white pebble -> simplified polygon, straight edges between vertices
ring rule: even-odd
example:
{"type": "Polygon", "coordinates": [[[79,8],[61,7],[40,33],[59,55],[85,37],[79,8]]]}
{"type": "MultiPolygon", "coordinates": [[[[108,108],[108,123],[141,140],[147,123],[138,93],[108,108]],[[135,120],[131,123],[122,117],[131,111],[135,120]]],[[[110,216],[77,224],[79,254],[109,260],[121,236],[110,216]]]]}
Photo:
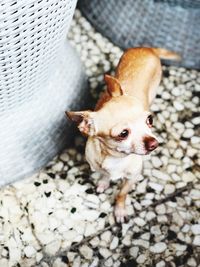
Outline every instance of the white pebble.
{"type": "Polygon", "coordinates": [[[165,214],[166,213],[166,209],[164,204],[159,204],[161,205],[157,205],[155,209],[158,215],[159,214],[165,214]]]}
{"type": "Polygon", "coordinates": [[[193,245],[200,246],[200,235],[196,235],[194,238],[193,243],[193,245]]]}
{"type": "Polygon", "coordinates": [[[162,166],[162,161],[157,157],[152,157],[152,163],[155,168],[158,168],[162,166]]]}
{"type": "Polygon", "coordinates": [[[156,191],[161,192],[162,191],[164,186],[160,184],[152,182],[149,182],[149,186],[156,191]]]}
{"type": "Polygon", "coordinates": [[[131,247],[129,250],[130,255],[134,258],[136,258],[138,254],[139,250],[139,247],[131,247]]]}
{"type": "Polygon", "coordinates": [[[137,192],[140,193],[145,193],[146,192],[147,180],[148,179],[144,179],[143,181],[138,184],[137,188],[137,192]]]}
{"type": "Polygon", "coordinates": [[[138,217],[136,218],[134,218],[134,222],[139,226],[144,226],[146,223],[142,218],[138,217]]]}
{"type": "Polygon", "coordinates": [[[93,250],[89,247],[87,245],[83,245],[82,247],[81,245],[80,252],[83,256],[84,258],[89,260],[92,259],[93,255],[93,250]]]}
{"type": "Polygon", "coordinates": [[[184,182],[190,182],[195,180],[196,179],[195,175],[191,172],[185,172],[184,174],[183,172],[182,178],[184,182]]]}
{"type": "Polygon", "coordinates": [[[173,106],[174,104],[174,106],[177,111],[181,111],[184,110],[184,106],[179,102],[178,101],[174,101],[173,106]]]}
{"type": "Polygon", "coordinates": [[[54,241],[50,243],[45,246],[45,252],[49,255],[55,255],[59,250],[61,246],[61,240],[54,240],[54,241]]]}
{"type": "Polygon", "coordinates": [[[32,246],[27,246],[24,248],[24,252],[27,258],[28,257],[29,258],[34,256],[36,253],[36,251],[34,247],[32,246]]]}
{"type": "Polygon", "coordinates": [[[189,128],[190,129],[186,129],[183,133],[183,137],[186,138],[191,138],[194,134],[194,130],[189,128]]]}
{"type": "Polygon", "coordinates": [[[167,174],[162,172],[158,170],[154,170],[156,169],[152,170],[152,175],[157,178],[162,180],[169,181],[170,179],[169,175],[167,175],[167,174]]]}
{"type": "Polygon", "coordinates": [[[152,211],[148,211],[146,215],[146,219],[149,221],[150,221],[156,217],[156,214],[152,211]]]}
{"type": "Polygon", "coordinates": [[[191,198],[197,200],[199,200],[200,198],[200,190],[194,189],[192,189],[190,193],[191,198]]]}
{"type": "Polygon", "coordinates": [[[141,247],[148,249],[149,247],[149,242],[145,240],[141,239],[135,239],[134,241],[133,239],[133,243],[132,241],[133,245],[141,247]]]}
{"type": "Polygon", "coordinates": [[[156,245],[150,246],[150,250],[151,252],[156,254],[157,253],[161,253],[165,251],[167,247],[165,243],[161,242],[157,242],[159,243],[154,244],[156,245]]]}
{"type": "Polygon", "coordinates": [[[109,243],[111,239],[112,234],[111,233],[110,231],[106,231],[102,234],[101,235],[101,239],[107,243],[109,243]]]}
{"type": "Polygon", "coordinates": [[[114,236],[110,244],[110,249],[113,250],[117,248],[119,243],[119,241],[118,237],[114,236]]]}
{"type": "Polygon", "coordinates": [[[200,224],[195,224],[191,226],[191,230],[194,235],[199,235],[200,233],[200,224]]]}
{"type": "Polygon", "coordinates": [[[196,267],[197,265],[197,264],[194,258],[189,258],[187,262],[188,265],[192,267],[196,267]]]}
{"type": "Polygon", "coordinates": [[[166,184],[164,189],[164,193],[167,194],[171,194],[175,192],[175,186],[172,184],[166,184]]]}
{"type": "Polygon", "coordinates": [[[104,257],[102,258],[107,258],[111,256],[112,255],[111,252],[112,251],[110,251],[106,248],[102,248],[102,246],[99,250],[99,253],[104,257]]]}
{"type": "Polygon", "coordinates": [[[145,254],[141,254],[137,259],[136,261],[138,262],[136,263],[143,264],[146,260],[147,259],[145,254]]]}

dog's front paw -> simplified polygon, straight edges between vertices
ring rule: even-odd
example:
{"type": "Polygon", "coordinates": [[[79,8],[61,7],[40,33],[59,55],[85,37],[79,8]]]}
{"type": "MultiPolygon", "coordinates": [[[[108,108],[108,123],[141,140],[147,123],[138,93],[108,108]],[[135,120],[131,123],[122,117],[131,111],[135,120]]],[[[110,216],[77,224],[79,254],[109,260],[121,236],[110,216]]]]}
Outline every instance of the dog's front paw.
{"type": "Polygon", "coordinates": [[[116,204],[114,211],[115,218],[117,223],[123,223],[127,221],[127,212],[125,208],[126,207],[124,207],[117,205],[116,204]]]}
{"type": "Polygon", "coordinates": [[[104,180],[100,180],[102,181],[99,181],[96,191],[99,193],[103,193],[109,186],[110,185],[109,181],[104,180]]]}

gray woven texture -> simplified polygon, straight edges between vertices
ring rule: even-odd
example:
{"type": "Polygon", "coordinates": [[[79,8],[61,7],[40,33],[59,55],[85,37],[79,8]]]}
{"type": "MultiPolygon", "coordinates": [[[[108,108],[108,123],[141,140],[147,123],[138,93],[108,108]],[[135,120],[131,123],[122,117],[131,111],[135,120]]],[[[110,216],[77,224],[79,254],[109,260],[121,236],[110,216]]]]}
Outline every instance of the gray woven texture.
{"type": "Polygon", "coordinates": [[[75,52],[66,42],[66,34],[72,18],[76,3],[74,0],[60,0],[20,1],[7,0],[0,3],[0,114],[0,185],[3,185],[28,175],[42,166],[69,143],[71,139],[71,130],[67,123],[64,112],[66,109],[73,108],[74,103],[81,106],[83,101],[84,88],[86,87],[86,80],[79,60],[75,52]]]}
{"type": "Polygon", "coordinates": [[[79,3],[79,7],[82,12],[98,30],[112,41],[123,49],[134,46],[146,46],[163,47],[180,53],[182,57],[182,61],[179,65],[191,68],[200,68],[200,51],[199,47],[200,41],[200,0],[120,0],[100,0],[102,1],[94,0],[81,0],[79,3]]]}

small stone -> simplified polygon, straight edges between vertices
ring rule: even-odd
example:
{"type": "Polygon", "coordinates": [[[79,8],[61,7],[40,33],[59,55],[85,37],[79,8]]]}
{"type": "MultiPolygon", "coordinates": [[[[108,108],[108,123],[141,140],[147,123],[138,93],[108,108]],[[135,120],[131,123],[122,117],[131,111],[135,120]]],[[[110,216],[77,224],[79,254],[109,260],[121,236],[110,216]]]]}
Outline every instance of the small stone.
{"type": "Polygon", "coordinates": [[[130,246],[131,244],[131,236],[126,234],[122,241],[122,245],[123,244],[126,246],[130,246]]]}
{"type": "Polygon", "coordinates": [[[142,194],[143,193],[147,192],[146,191],[147,181],[145,178],[143,181],[138,184],[137,188],[137,192],[142,194]]]}
{"type": "Polygon", "coordinates": [[[191,138],[194,134],[194,130],[189,128],[190,129],[186,129],[183,134],[183,137],[186,138],[191,138]]]}
{"type": "Polygon", "coordinates": [[[194,238],[193,243],[193,245],[200,246],[200,235],[196,235],[194,238]]]}
{"type": "Polygon", "coordinates": [[[58,172],[62,170],[64,166],[64,165],[61,161],[57,163],[51,168],[55,171],[58,172]]]}
{"type": "Polygon", "coordinates": [[[119,243],[119,241],[118,237],[114,236],[110,244],[110,250],[113,250],[117,248],[119,243]]]}
{"type": "Polygon", "coordinates": [[[95,195],[91,194],[88,194],[86,197],[87,200],[96,204],[99,204],[100,202],[99,198],[95,195]]]}
{"type": "Polygon", "coordinates": [[[190,192],[190,194],[191,198],[196,200],[200,199],[200,190],[194,189],[193,188],[190,192]]]}
{"type": "Polygon", "coordinates": [[[91,235],[96,233],[97,229],[96,230],[97,226],[95,221],[95,223],[89,222],[86,224],[85,233],[84,232],[85,237],[87,237],[91,235]]]}
{"type": "Polygon", "coordinates": [[[101,239],[107,243],[109,243],[111,239],[112,233],[109,231],[107,231],[102,234],[101,235],[101,239]]]}
{"type": "Polygon", "coordinates": [[[97,247],[98,246],[100,241],[98,237],[93,237],[95,238],[92,238],[89,242],[92,246],[93,247],[97,247]]]}
{"type": "Polygon", "coordinates": [[[82,212],[83,219],[84,219],[88,221],[96,221],[98,218],[100,214],[100,212],[95,210],[84,210],[82,211],[83,213],[82,212]]]}
{"type": "Polygon", "coordinates": [[[113,267],[113,262],[112,257],[108,258],[104,263],[105,267],[113,267]]]}
{"type": "Polygon", "coordinates": [[[143,234],[142,233],[141,238],[145,240],[149,240],[150,238],[150,233],[148,232],[143,234]]]}
{"type": "Polygon", "coordinates": [[[152,163],[155,168],[158,168],[162,166],[162,161],[157,157],[152,157],[152,163]]]}
{"type": "Polygon", "coordinates": [[[148,211],[146,215],[146,219],[149,221],[150,221],[156,217],[156,214],[152,211],[148,211]]]}
{"type": "Polygon", "coordinates": [[[34,256],[36,253],[36,251],[34,247],[32,246],[27,246],[24,248],[24,252],[27,258],[28,257],[29,258],[34,256]]]}
{"type": "Polygon", "coordinates": [[[160,184],[152,182],[149,182],[148,185],[153,189],[156,191],[161,192],[163,190],[164,186],[160,184]]]}
{"type": "Polygon", "coordinates": [[[129,250],[130,256],[133,256],[131,257],[136,258],[138,256],[139,248],[140,247],[131,247],[129,250]]]}
{"type": "Polygon", "coordinates": [[[199,235],[200,233],[200,224],[195,224],[191,226],[191,230],[194,235],[199,235]]]}
{"type": "Polygon", "coordinates": [[[159,225],[154,225],[156,226],[152,226],[150,230],[152,235],[153,233],[156,237],[157,236],[161,235],[161,233],[159,225]]]}
{"type": "Polygon", "coordinates": [[[174,247],[176,251],[186,251],[187,247],[188,246],[177,243],[172,243],[172,247],[174,247]]]}
{"type": "Polygon", "coordinates": [[[99,252],[103,257],[104,258],[108,258],[113,254],[106,248],[101,248],[100,247],[99,252]]]}
{"type": "MultiPolygon", "coordinates": [[[[181,92],[179,88],[178,87],[174,87],[171,92],[172,94],[172,95],[176,96],[180,96],[181,94],[181,92]]],[[[157,266],[156,265],[156,267],[157,267],[157,266]]]]}
{"type": "Polygon", "coordinates": [[[81,245],[80,252],[84,258],[88,260],[92,259],[93,255],[93,250],[89,247],[87,245],[83,245],[82,247],[81,245]]]}
{"type": "Polygon", "coordinates": [[[61,153],[60,159],[65,162],[68,162],[69,160],[69,155],[67,153],[63,153],[62,155],[61,153]]]}
{"type": "Polygon", "coordinates": [[[164,189],[164,193],[168,195],[169,194],[171,194],[175,192],[175,186],[172,184],[166,184],[164,189]]]}
{"type": "Polygon", "coordinates": [[[159,214],[165,214],[166,213],[166,209],[164,204],[159,204],[161,205],[157,205],[155,209],[158,215],[159,214]]]}
{"type": "Polygon", "coordinates": [[[196,267],[197,265],[196,260],[193,258],[189,258],[187,262],[188,265],[192,267],[196,267]]]}
{"type": "Polygon", "coordinates": [[[195,175],[191,172],[187,172],[183,173],[182,177],[183,181],[187,183],[188,182],[194,181],[196,179],[195,175]]]}
{"type": "Polygon", "coordinates": [[[183,153],[182,149],[178,148],[180,149],[176,149],[174,153],[174,157],[178,159],[181,159],[183,157],[183,153]]]}
{"type": "Polygon", "coordinates": [[[195,145],[193,144],[199,144],[200,142],[200,138],[196,136],[192,136],[191,139],[191,144],[195,145]]]}
{"type": "Polygon", "coordinates": [[[161,180],[168,181],[170,180],[170,178],[167,174],[162,172],[158,170],[154,170],[156,169],[152,170],[152,175],[157,178],[161,180]]]}
{"type": "Polygon", "coordinates": [[[177,111],[181,111],[184,110],[184,106],[179,102],[178,101],[174,101],[173,104],[175,108],[177,111]]]}
{"type": "Polygon", "coordinates": [[[50,255],[55,255],[59,250],[61,246],[61,240],[54,240],[54,241],[50,243],[45,246],[45,252],[50,255]]]}
{"type": "Polygon", "coordinates": [[[196,117],[192,119],[191,122],[195,125],[200,125],[200,117],[196,117]]]}
{"type": "Polygon", "coordinates": [[[156,267],[165,267],[166,265],[164,261],[163,260],[159,262],[156,264],[156,267]]]}
{"type": "Polygon", "coordinates": [[[156,253],[161,253],[165,251],[167,247],[165,243],[161,242],[157,242],[159,243],[154,244],[156,245],[150,246],[150,251],[153,253],[158,254],[156,253]]]}
{"type": "Polygon", "coordinates": [[[145,254],[141,254],[137,259],[136,261],[138,262],[136,263],[143,264],[146,260],[147,259],[145,254]]]}
{"type": "Polygon", "coordinates": [[[133,245],[141,247],[148,249],[149,247],[149,242],[145,240],[141,239],[135,239],[134,241],[133,239],[133,243],[132,241],[133,245]]]}
{"type": "Polygon", "coordinates": [[[141,226],[141,227],[145,225],[146,223],[142,218],[138,217],[136,218],[134,218],[134,222],[139,226],[141,226]]]}
{"type": "Polygon", "coordinates": [[[184,233],[188,233],[190,229],[190,225],[186,224],[182,227],[181,231],[184,233]]]}

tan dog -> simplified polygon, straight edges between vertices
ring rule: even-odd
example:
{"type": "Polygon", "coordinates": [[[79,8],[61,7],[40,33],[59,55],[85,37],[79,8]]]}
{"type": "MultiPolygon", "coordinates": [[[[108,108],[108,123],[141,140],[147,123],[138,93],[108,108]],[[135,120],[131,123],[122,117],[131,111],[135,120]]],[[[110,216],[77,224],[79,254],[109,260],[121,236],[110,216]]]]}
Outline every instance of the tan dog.
{"type": "Polygon", "coordinates": [[[86,146],[86,159],[90,165],[91,169],[102,174],[102,178],[99,182],[97,192],[102,192],[109,187],[109,181],[124,178],[124,183],[119,193],[116,198],[115,215],[117,222],[123,222],[127,215],[125,207],[125,202],[128,192],[136,181],[142,170],[142,157],[154,150],[158,145],[156,138],[151,131],[153,123],[153,118],[149,111],[149,107],[156,94],[156,89],[160,83],[162,70],[159,57],[178,60],[179,56],[172,52],[159,48],[131,48],[126,51],[121,58],[116,70],[115,77],[105,75],[105,80],[107,87],[107,91],[103,93],[98,102],[94,111],[66,112],[69,118],[78,124],[78,129],[85,135],[89,137],[86,146]]]}

